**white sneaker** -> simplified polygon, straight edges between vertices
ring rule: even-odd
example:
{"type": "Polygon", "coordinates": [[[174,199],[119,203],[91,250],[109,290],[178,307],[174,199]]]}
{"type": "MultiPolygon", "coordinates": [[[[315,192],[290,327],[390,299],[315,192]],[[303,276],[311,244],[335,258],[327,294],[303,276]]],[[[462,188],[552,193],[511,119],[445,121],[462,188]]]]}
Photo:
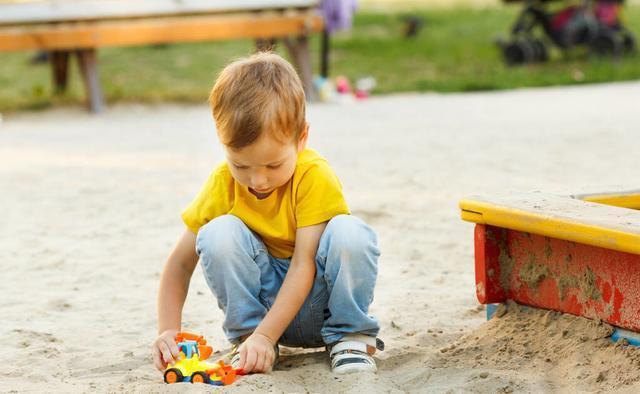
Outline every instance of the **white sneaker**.
{"type": "Polygon", "coordinates": [[[368,353],[367,348],[368,342],[373,342],[375,348],[376,338],[355,334],[357,335],[348,335],[344,337],[338,342],[334,344],[330,347],[331,368],[334,373],[339,374],[344,374],[360,372],[377,372],[377,367],[375,361],[372,356],[368,353]]]}

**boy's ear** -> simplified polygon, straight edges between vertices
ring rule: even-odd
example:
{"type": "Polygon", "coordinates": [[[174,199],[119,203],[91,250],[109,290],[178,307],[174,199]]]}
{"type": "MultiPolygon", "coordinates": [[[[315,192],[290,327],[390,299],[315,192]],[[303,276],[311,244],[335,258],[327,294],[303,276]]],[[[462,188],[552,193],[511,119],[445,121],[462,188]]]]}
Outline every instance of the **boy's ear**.
{"type": "Polygon", "coordinates": [[[308,139],[309,125],[307,124],[304,131],[300,134],[298,141],[298,145],[297,147],[299,152],[305,149],[306,145],[308,139]]]}

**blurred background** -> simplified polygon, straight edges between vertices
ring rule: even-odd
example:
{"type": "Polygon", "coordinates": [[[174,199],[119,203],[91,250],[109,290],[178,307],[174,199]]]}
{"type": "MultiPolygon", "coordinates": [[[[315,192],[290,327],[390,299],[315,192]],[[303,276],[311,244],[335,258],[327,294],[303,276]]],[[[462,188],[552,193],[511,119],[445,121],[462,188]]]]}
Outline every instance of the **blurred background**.
{"type": "MultiPolygon", "coordinates": [[[[223,157],[206,100],[217,73],[230,61],[270,45],[270,30],[256,23],[264,5],[278,23],[296,34],[311,29],[310,40],[278,40],[276,52],[306,67],[304,81],[319,102],[307,106],[312,147],[322,153],[339,176],[352,211],[375,228],[382,251],[376,296],[370,312],[379,317],[387,350],[378,354],[378,375],[333,377],[325,353],[292,349],[280,352],[285,362],[271,375],[243,377],[236,392],[414,392],[471,393],[640,392],[640,349],[619,348],[593,333],[548,324],[547,318],[489,322],[476,297],[473,226],[460,220],[458,201],[469,196],[536,190],[557,195],[638,189],[639,148],[640,59],[634,37],[640,37],[640,4],[638,0],[540,0],[503,2],[498,0],[330,0],[51,0],[0,0],[0,114],[0,230],[0,270],[2,277],[0,336],[6,361],[0,373],[0,392],[176,392],[153,367],[149,346],[157,331],[156,297],[161,269],[184,226],[179,216],[223,157]],[[221,11],[225,6],[245,16],[209,25],[207,32],[219,41],[184,42],[182,33],[198,38],[206,16],[186,11],[221,11]],[[299,19],[294,25],[278,19],[282,6],[301,5],[326,17],[327,30],[299,19]],[[83,51],[56,36],[62,28],[87,30],[103,23],[107,26],[126,24],[133,30],[85,34],[83,51]],[[86,95],[82,71],[93,90],[96,117],[85,110],[86,95]],[[147,29],[157,32],[147,43],[127,46],[147,29]],[[92,40],[111,39],[128,45],[103,45],[91,50],[92,40]],[[181,29],[168,29],[168,21],[185,21],[181,29]],[[329,74],[323,78],[322,58],[329,74]]],[[[184,329],[203,334],[216,351],[229,349],[221,327],[224,316],[214,303],[203,275],[195,273],[183,314],[184,329]]],[[[194,384],[177,390],[201,393],[194,384]]]]}
{"type": "MultiPolygon", "coordinates": [[[[637,79],[640,75],[640,56],[631,51],[612,56],[597,56],[587,47],[580,44],[562,51],[538,25],[536,35],[545,39],[545,54],[533,54],[533,60],[515,59],[516,66],[507,64],[504,57],[504,44],[513,41],[510,31],[526,4],[522,2],[505,3],[498,0],[360,0],[353,18],[353,27],[332,32],[329,53],[329,78],[343,76],[354,85],[361,78],[372,95],[412,91],[460,92],[590,83],[637,79]],[[544,55],[548,60],[543,62],[536,58],[544,55]],[[496,43],[502,38],[502,48],[496,43]]],[[[97,53],[100,79],[107,103],[124,102],[205,102],[216,73],[230,60],[251,53],[255,48],[255,41],[246,39],[209,42],[99,48],[97,53]]],[[[70,62],[69,88],[64,94],[54,95],[51,80],[51,69],[44,54],[31,51],[0,52],[0,112],[83,103],[84,92],[76,61],[70,62]]],[[[640,36],[640,1],[626,1],[620,11],[620,18],[633,36],[640,36]]],[[[568,7],[588,4],[581,1],[558,0],[540,3],[549,13],[566,11],[568,7]]],[[[319,66],[321,34],[312,34],[311,51],[315,74],[320,74],[319,66]]],[[[0,0],[0,4],[16,4],[16,0],[0,0]]],[[[277,49],[282,55],[289,56],[281,47],[277,49]]],[[[567,18],[569,24],[576,22],[567,18]]]]}

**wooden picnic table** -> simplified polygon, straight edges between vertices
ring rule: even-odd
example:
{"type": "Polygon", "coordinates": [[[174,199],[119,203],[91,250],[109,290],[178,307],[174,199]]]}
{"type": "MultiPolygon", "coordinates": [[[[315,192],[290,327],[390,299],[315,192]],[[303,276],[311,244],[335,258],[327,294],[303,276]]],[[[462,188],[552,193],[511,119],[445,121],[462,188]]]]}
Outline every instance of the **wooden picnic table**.
{"type": "MultiPolygon", "coordinates": [[[[0,51],[40,50],[49,52],[55,90],[59,94],[66,90],[70,55],[77,56],[91,112],[101,112],[104,108],[104,101],[99,79],[96,51],[99,47],[124,46],[238,39],[243,38],[254,39],[258,50],[270,49],[278,40],[282,40],[299,72],[308,98],[312,100],[316,98],[312,77],[312,65],[309,46],[309,34],[323,31],[324,25],[323,18],[316,12],[317,0],[245,0],[241,1],[219,0],[36,0],[0,0],[0,51]]],[[[323,55],[323,63],[328,60],[323,55]]]]}

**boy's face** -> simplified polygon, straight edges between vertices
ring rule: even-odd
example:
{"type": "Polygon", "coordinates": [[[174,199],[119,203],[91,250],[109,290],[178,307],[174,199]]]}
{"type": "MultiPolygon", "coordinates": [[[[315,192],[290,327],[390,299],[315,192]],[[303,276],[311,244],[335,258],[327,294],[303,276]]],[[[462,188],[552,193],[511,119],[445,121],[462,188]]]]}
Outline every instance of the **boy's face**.
{"type": "Polygon", "coordinates": [[[246,147],[236,150],[225,147],[229,168],[234,179],[242,185],[248,187],[251,192],[259,198],[265,198],[277,188],[285,184],[293,175],[296,165],[298,152],[304,149],[308,134],[306,129],[300,136],[298,140],[284,143],[272,137],[267,133],[263,133],[258,140],[246,147]]]}

